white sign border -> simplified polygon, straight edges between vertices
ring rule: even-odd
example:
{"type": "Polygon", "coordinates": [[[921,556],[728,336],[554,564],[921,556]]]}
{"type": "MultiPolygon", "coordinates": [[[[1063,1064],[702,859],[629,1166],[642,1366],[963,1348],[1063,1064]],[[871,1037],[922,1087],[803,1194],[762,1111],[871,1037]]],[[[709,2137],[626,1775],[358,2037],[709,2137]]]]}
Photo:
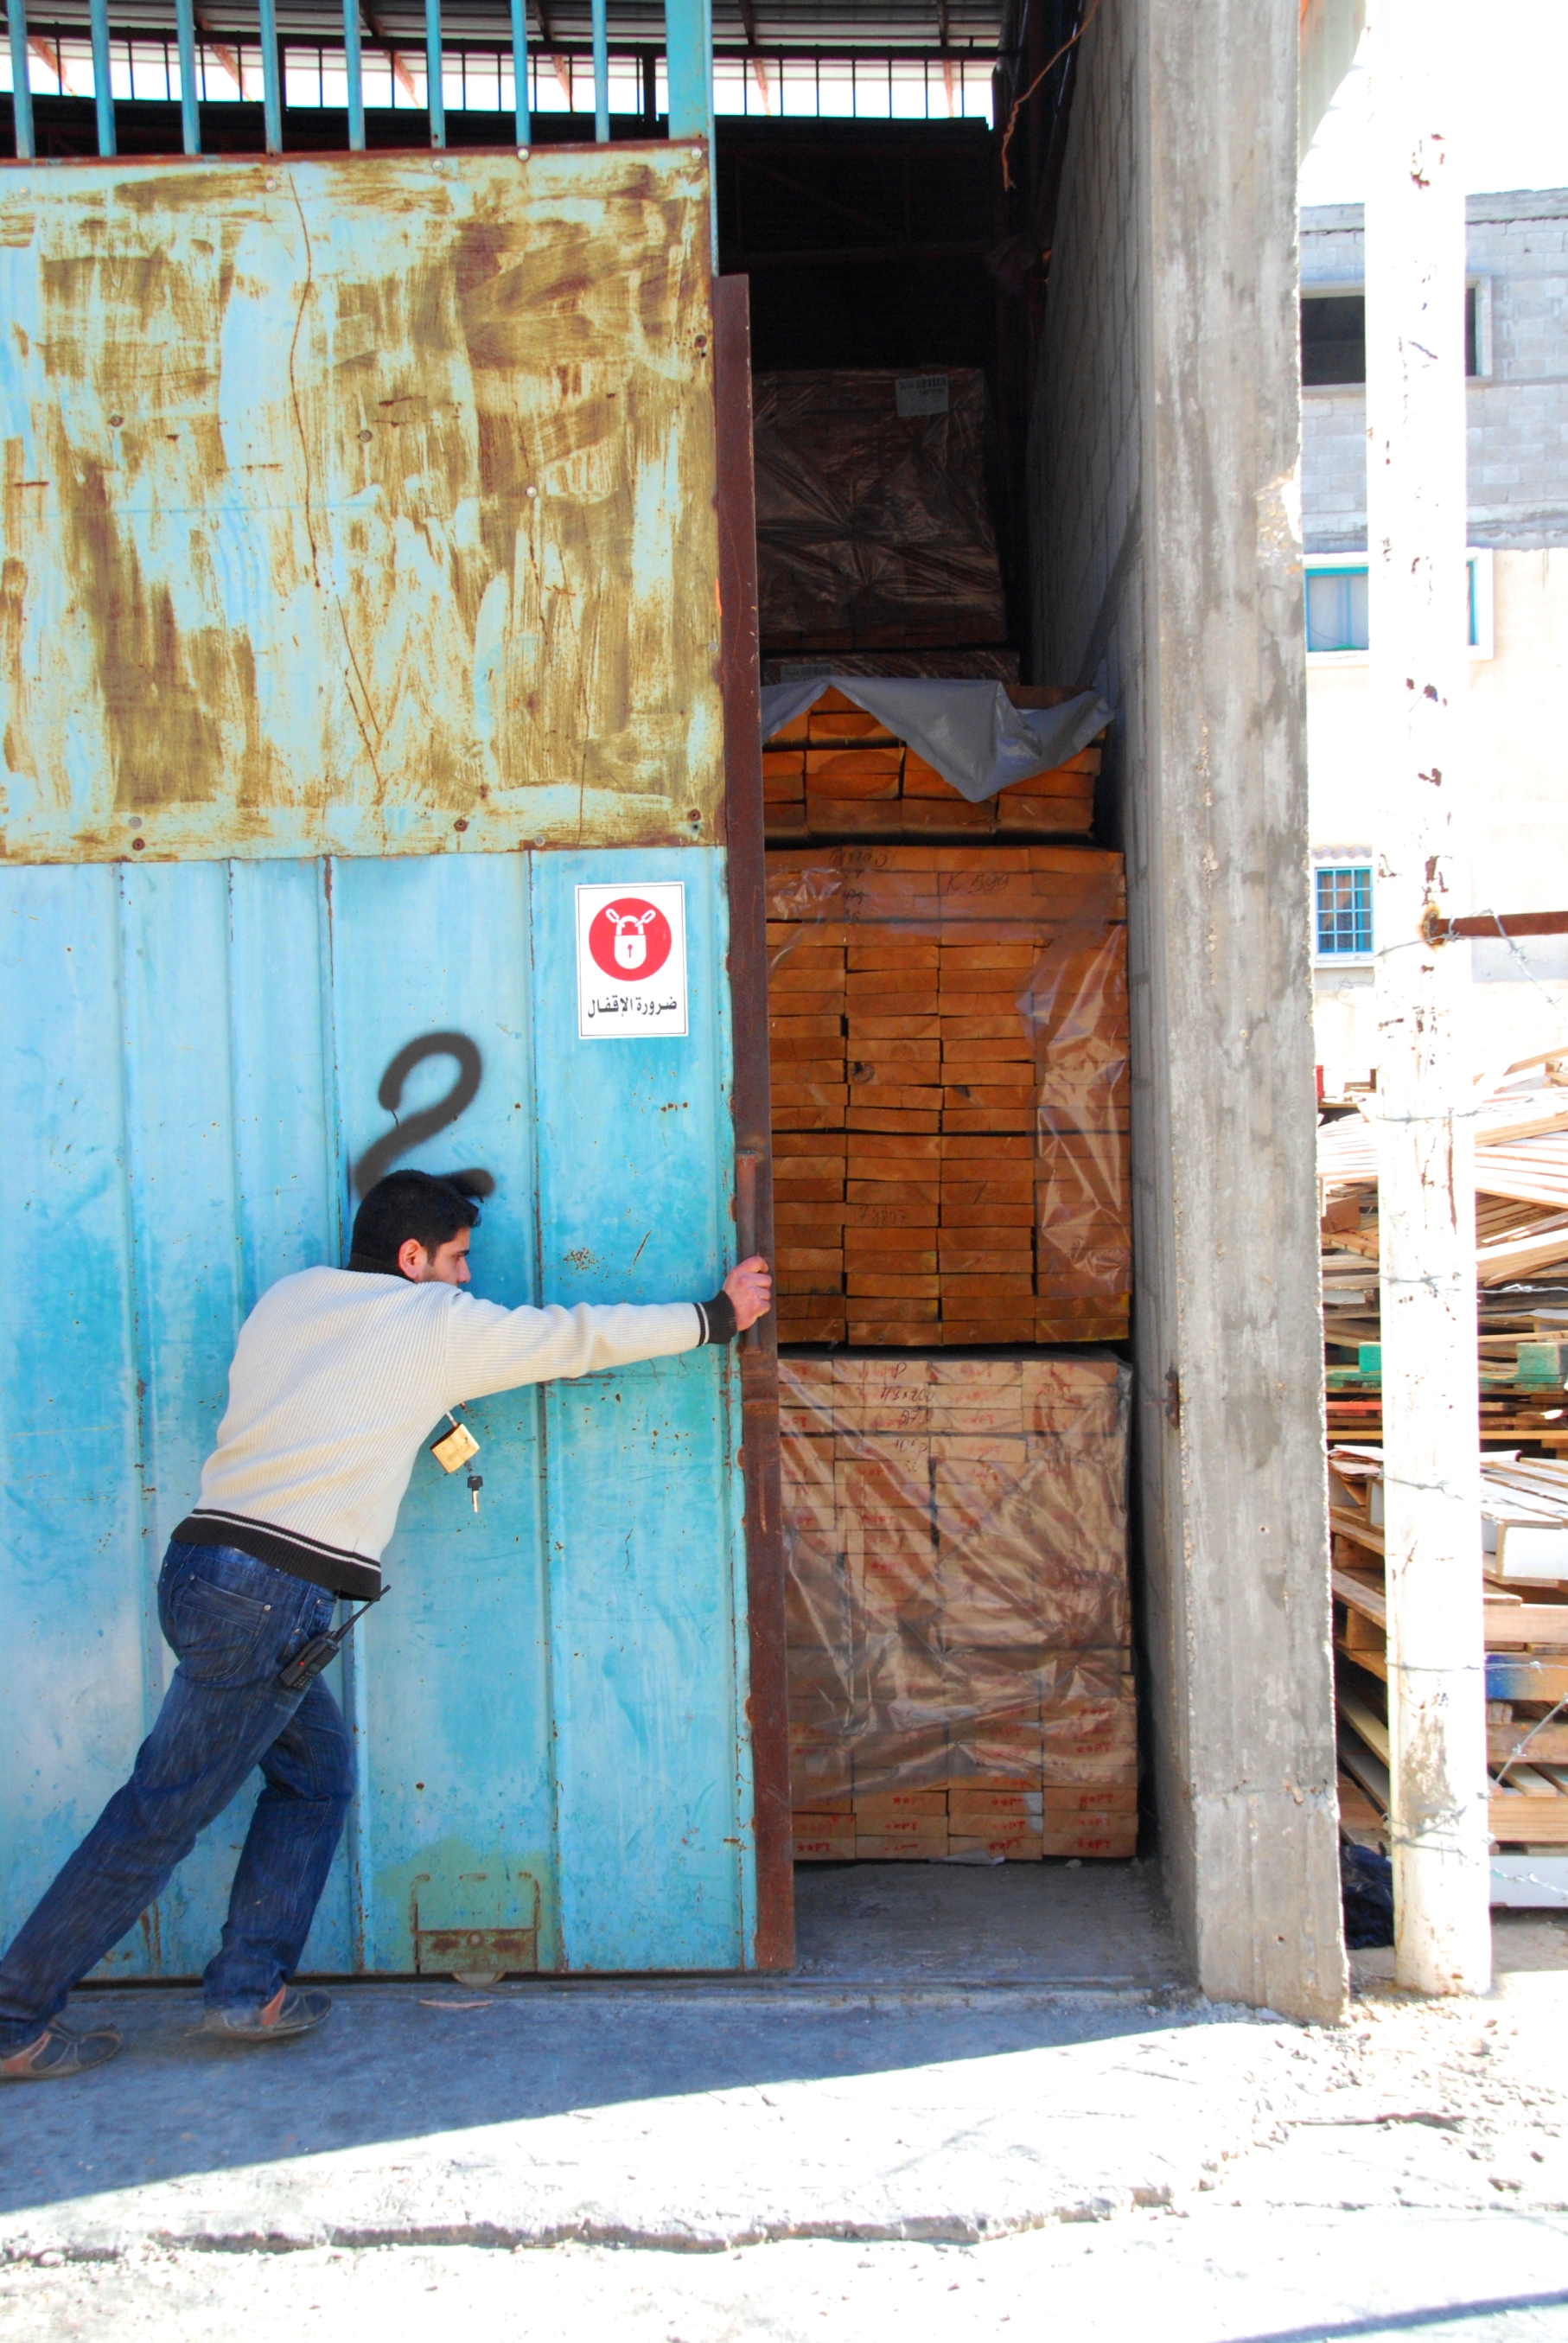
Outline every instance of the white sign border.
{"type": "Polygon", "coordinates": [[[585,1041],[653,1041],[689,1037],[689,971],[687,935],[685,880],[660,879],[578,882],[575,890],[575,946],[577,960],[578,1038],[585,1041]],[[673,907],[671,965],[678,961],[679,1021],[652,1029],[588,1023],[586,1017],[586,991],[612,982],[594,962],[588,946],[588,928],[605,901],[627,894],[639,894],[658,904],[668,919],[673,907]],[[598,899],[584,919],[584,897],[598,899]]]}

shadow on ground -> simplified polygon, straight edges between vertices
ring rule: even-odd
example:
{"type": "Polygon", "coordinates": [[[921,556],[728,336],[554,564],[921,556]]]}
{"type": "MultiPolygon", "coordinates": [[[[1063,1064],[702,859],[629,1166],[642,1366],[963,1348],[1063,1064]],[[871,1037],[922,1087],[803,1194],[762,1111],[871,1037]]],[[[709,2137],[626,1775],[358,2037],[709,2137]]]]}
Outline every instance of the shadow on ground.
{"type": "Polygon", "coordinates": [[[1004,1866],[991,1871],[898,1864],[804,1871],[799,1884],[800,1966],[794,1980],[509,1982],[483,1994],[442,1980],[337,1985],[333,2014],[319,2035],[262,2047],[201,2036],[199,1992],[184,1986],[101,1990],[77,1996],[77,2016],[112,2018],[126,2045],[112,2066],[75,2082],[0,2092],[0,2216],[161,2181],[637,2102],[879,2075],[1150,2032],[1151,2015],[1175,2027],[1191,2017],[1151,1867],[1004,1866]]]}

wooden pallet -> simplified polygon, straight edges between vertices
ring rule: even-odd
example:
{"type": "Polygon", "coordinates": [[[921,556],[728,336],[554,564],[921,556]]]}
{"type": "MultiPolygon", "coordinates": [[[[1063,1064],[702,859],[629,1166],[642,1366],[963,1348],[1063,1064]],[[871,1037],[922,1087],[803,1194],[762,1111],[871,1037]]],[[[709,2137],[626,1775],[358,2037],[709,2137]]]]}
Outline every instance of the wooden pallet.
{"type": "MultiPolygon", "coordinates": [[[[1568,1698],[1568,1583],[1535,1584],[1523,1591],[1483,1576],[1489,1558],[1478,1553],[1486,1665],[1489,1826],[1494,1843],[1568,1846],[1568,1724],[1548,1721],[1554,1704],[1568,1698]]],[[[1332,1576],[1341,1764],[1382,1818],[1387,1816],[1390,1794],[1383,1530],[1377,1517],[1380,1474],[1372,1459],[1353,1453],[1330,1453],[1332,1576]]],[[[1547,1488],[1559,1477],[1556,1466],[1498,1468],[1547,1488]]]]}

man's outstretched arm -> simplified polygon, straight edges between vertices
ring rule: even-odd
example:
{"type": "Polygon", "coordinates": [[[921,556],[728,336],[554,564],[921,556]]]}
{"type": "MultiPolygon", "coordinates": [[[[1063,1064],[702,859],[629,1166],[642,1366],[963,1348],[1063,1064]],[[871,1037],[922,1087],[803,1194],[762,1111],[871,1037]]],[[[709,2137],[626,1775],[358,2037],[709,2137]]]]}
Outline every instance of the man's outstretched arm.
{"type": "Polygon", "coordinates": [[[524,1307],[509,1311],[454,1288],[446,1333],[445,1377],[448,1404],[540,1381],[570,1377],[653,1358],[680,1354],[709,1341],[728,1341],[757,1322],[771,1304],[772,1275],[760,1256],[753,1256],[729,1273],[719,1294],[709,1302],[524,1307]]]}

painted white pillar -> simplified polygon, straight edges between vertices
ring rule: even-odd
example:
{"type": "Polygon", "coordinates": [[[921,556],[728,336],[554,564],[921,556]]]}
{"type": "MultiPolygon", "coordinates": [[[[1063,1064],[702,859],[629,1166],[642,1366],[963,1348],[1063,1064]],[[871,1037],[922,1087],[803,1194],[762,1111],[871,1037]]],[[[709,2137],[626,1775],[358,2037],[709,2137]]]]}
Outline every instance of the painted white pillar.
{"type": "Polygon", "coordinates": [[[1469,952],[1462,944],[1436,948],[1423,940],[1422,919],[1470,909],[1462,867],[1467,638],[1463,195],[1455,123],[1468,39],[1457,0],[1372,0],[1369,63],[1372,129],[1365,222],[1370,639],[1373,715],[1382,781],[1373,910],[1377,973],[1382,1336],[1392,1843],[1398,1983],[1429,1995],[1485,1991],[1491,1976],[1481,1560],[1473,1182],[1473,1052],[1468,1034],[1469,952]]]}

